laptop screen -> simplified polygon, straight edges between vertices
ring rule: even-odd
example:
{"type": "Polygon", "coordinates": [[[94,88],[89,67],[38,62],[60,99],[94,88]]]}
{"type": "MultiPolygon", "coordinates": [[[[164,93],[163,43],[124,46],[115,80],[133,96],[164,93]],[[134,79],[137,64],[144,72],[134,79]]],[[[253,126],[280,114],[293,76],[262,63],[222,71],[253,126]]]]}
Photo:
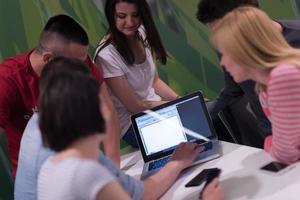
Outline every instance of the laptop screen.
{"type": "Polygon", "coordinates": [[[210,140],[213,135],[209,117],[201,93],[197,92],[160,106],[150,110],[145,111],[141,114],[136,115],[132,117],[137,138],[141,149],[145,156],[149,156],[163,152],[168,152],[174,150],[179,143],[188,141],[201,143],[210,140]]]}

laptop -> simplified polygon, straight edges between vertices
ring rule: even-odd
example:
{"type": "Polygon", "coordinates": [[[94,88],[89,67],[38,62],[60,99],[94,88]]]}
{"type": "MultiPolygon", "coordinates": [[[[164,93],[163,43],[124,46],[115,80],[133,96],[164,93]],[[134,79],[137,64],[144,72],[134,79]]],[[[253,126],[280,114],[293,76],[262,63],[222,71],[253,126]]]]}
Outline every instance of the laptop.
{"type": "Polygon", "coordinates": [[[206,107],[202,93],[198,91],[145,111],[132,115],[131,119],[136,138],[145,164],[144,165],[141,177],[143,179],[146,177],[155,173],[167,163],[176,147],[182,142],[194,142],[205,146],[205,151],[199,153],[192,165],[207,161],[212,159],[217,158],[221,155],[219,142],[206,107]]]}

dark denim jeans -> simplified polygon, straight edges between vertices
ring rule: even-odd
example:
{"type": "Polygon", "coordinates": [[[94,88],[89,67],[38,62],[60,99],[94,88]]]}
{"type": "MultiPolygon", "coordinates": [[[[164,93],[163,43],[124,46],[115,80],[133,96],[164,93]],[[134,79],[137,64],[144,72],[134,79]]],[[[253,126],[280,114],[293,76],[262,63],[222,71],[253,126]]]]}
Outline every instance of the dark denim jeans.
{"type": "Polygon", "coordinates": [[[132,125],[128,128],[128,129],[124,135],[122,139],[126,142],[133,147],[138,148],[139,148],[138,145],[135,135],[132,125]]]}

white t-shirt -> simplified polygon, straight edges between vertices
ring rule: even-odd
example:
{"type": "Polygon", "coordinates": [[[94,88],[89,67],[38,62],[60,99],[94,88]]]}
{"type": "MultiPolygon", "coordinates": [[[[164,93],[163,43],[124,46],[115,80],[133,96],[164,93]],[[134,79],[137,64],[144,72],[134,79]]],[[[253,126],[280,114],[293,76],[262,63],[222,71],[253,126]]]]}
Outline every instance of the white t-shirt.
{"type": "Polygon", "coordinates": [[[37,192],[38,200],[51,200],[55,199],[74,200],[95,200],[97,194],[104,186],[110,182],[115,181],[115,177],[105,168],[96,161],[90,160],[83,160],[76,157],[71,157],[57,163],[54,163],[51,161],[53,157],[51,156],[46,160],[41,169],[39,173],[38,178],[37,192]]]}
{"type": "MultiPolygon", "coordinates": [[[[157,101],[161,101],[161,97],[155,93],[153,86],[154,77],[156,72],[156,69],[150,49],[146,47],[145,49],[146,53],[146,58],[144,62],[140,64],[134,64],[131,66],[127,66],[126,62],[113,45],[110,44],[101,50],[98,55],[96,59],[98,67],[100,63],[101,68],[104,78],[109,78],[121,76],[125,76],[129,84],[132,88],[135,93],[140,99],[144,100],[157,101]]],[[[111,90],[108,88],[110,94],[114,105],[118,113],[122,137],[126,132],[131,124],[130,118],[131,114],[119,100],[117,97],[115,97],[111,90]]]]}

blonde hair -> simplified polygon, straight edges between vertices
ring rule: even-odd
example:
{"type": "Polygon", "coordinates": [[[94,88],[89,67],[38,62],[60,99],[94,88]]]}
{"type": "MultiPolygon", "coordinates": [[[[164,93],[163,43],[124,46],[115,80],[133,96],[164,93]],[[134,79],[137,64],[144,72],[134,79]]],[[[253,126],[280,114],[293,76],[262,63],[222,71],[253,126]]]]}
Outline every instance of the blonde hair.
{"type": "MultiPolygon", "coordinates": [[[[240,7],[232,11],[223,17],[212,29],[212,41],[218,50],[227,55],[242,66],[256,69],[262,71],[270,71],[279,64],[283,62],[300,66],[300,50],[293,48],[287,43],[279,29],[275,28],[274,23],[264,12],[256,8],[246,6],[244,7],[240,7]]],[[[266,86],[259,83],[256,86],[257,91],[265,90],[266,86]]]]}

